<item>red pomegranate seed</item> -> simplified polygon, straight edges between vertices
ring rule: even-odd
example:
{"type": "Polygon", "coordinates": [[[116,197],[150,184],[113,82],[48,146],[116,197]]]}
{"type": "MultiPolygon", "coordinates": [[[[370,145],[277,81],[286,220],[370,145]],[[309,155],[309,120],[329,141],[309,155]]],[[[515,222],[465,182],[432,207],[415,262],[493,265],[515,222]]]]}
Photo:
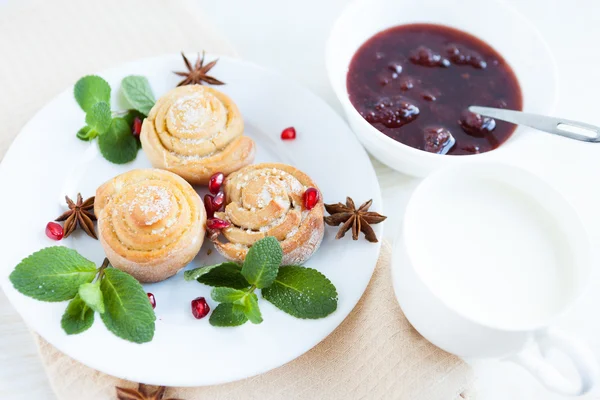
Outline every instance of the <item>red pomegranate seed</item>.
{"type": "Polygon", "coordinates": [[[148,298],[153,309],[155,309],[156,305],[156,303],[155,296],[151,293],[147,293],[148,298]]]}
{"type": "Polygon", "coordinates": [[[319,192],[316,188],[311,187],[307,189],[303,195],[303,199],[304,207],[308,210],[310,210],[315,207],[315,206],[318,202],[320,197],[319,192]]]}
{"type": "Polygon", "coordinates": [[[212,194],[217,194],[219,191],[223,183],[224,179],[224,174],[220,172],[211,176],[209,182],[208,186],[209,190],[212,194]]]}
{"type": "Polygon", "coordinates": [[[207,193],[204,197],[204,203],[207,215],[208,218],[212,218],[214,217],[214,213],[215,211],[213,205],[213,196],[207,193]]]}
{"type": "Polygon", "coordinates": [[[58,241],[62,239],[64,235],[64,231],[62,226],[59,224],[55,222],[49,222],[46,227],[45,232],[48,238],[58,241]]]}
{"type": "Polygon", "coordinates": [[[207,228],[213,230],[222,229],[226,228],[230,226],[230,222],[217,218],[211,218],[206,221],[207,228]]]}
{"type": "Polygon", "coordinates": [[[281,139],[284,140],[294,140],[296,137],[296,131],[294,127],[289,127],[285,129],[284,129],[281,134],[281,139]]]}
{"type": "Polygon", "coordinates": [[[219,211],[223,205],[225,200],[225,196],[223,192],[218,192],[212,199],[212,207],[214,211],[219,211]]]}
{"type": "Polygon", "coordinates": [[[139,117],[135,117],[133,123],[132,129],[132,133],[136,138],[140,136],[141,132],[142,125],[142,121],[139,117]]]}
{"type": "Polygon", "coordinates": [[[196,319],[201,319],[208,315],[210,308],[206,301],[204,297],[199,297],[193,300],[192,299],[191,305],[192,313],[196,319]]]}

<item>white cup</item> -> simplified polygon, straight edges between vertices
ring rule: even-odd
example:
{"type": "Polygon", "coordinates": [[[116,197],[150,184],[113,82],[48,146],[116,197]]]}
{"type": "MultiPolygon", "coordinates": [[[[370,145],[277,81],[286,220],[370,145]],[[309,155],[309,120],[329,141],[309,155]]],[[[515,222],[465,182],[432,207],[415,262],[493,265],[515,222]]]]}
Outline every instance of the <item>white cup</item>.
{"type": "Polygon", "coordinates": [[[433,173],[418,186],[408,203],[402,228],[394,248],[392,274],[396,296],[407,318],[419,333],[443,350],[464,357],[487,357],[507,359],[523,366],[550,390],[569,395],[580,395],[588,392],[597,381],[598,365],[590,349],[569,335],[549,327],[553,319],[569,308],[584,290],[589,277],[592,257],[589,239],[577,214],[562,196],[534,175],[521,169],[507,165],[487,163],[469,163],[446,168],[433,173]],[[579,380],[571,381],[543,357],[549,349],[556,349],[568,356],[579,376],[579,380]]]}

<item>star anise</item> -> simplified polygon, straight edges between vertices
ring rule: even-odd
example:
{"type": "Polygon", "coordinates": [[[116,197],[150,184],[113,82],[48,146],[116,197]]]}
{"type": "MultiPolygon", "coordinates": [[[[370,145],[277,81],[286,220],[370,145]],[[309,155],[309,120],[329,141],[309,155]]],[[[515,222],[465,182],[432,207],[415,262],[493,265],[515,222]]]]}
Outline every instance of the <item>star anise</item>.
{"type": "Polygon", "coordinates": [[[133,389],[126,388],[116,387],[117,395],[118,400],[182,400],[173,398],[164,399],[166,388],[165,386],[161,386],[157,388],[154,392],[151,391],[151,387],[143,384],[139,384],[137,390],[133,389]]]}
{"type": "Polygon", "coordinates": [[[199,53],[194,67],[186,57],[182,51],[181,55],[188,70],[187,72],[173,72],[177,75],[185,77],[177,86],[180,86],[194,84],[201,84],[204,82],[214,85],[224,85],[225,83],[207,74],[216,64],[218,60],[214,60],[204,66],[205,53],[203,50],[201,58],[199,53]]]}
{"type": "Polygon", "coordinates": [[[65,197],[69,210],[60,215],[55,221],[59,222],[64,221],[64,238],[66,238],[74,232],[78,226],[84,230],[86,234],[95,239],[98,239],[95,231],[94,222],[97,218],[94,214],[94,203],[95,197],[88,198],[87,200],[83,201],[81,194],[78,194],[76,203],[71,200],[67,195],[65,197]]]}
{"type": "Polygon", "coordinates": [[[353,240],[358,240],[359,236],[359,232],[363,232],[367,240],[371,242],[377,242],[378,240],[373,230],[370,225],[379,223],[388,218],[375,212],[368,212],[373,200],[366,201],[357,210],[353,200],[348,196],[345,205],[341,203],[333,204],[325,204],[325,208],[331,215],[324,218],[325,223],[331,226],[338,226],[343,223],[336,236],[336,240],[344,237],[345,233],[352,228],[352,236],[353,240]]]}

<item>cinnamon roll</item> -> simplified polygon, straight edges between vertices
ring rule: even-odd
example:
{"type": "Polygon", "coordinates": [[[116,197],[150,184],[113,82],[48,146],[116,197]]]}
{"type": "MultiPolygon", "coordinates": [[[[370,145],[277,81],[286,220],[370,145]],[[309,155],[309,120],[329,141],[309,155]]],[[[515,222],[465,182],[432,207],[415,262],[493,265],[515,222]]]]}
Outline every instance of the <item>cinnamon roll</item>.
{"type": "Polygon", "coordinates": [[[209,177],[218,171],[227,175],[251,163],[255,154],[255,142],[243,134],[244,126],[242,117],[235,103],[226,95],[212,88],[200,85],[189,85],[175,88],[160,98],[156,103],[143,123],[140,137],[143,148],[153,167],[168,170],[177,174],[193,184],[207,184],[209,177]]]}
{"type": "Polygon", "coordinates": [[[161,281],[173,275],[190,262],[198,253],[203,242],[205,232],[206,212],[198,195],[188,182],[173,173],[157,169],[140,169],[130,171],[114,178],[104,184],[97,189],[94,209],[98,220],[99,238],[107,256],[113,266],[130,274],[141,282],[154,282],[161,281]]]}
{"type": "Polygon", "coordinates": [[[311,187],[318,189],[316,185],[308,175],[289,165],[274,163],[264,163],[246,167],[228,176],[223,187],[226,198],[224,211],[215,213],[215,217],[227,221],[231,225],[219,231],[227,241],[222,241],[217,231],[211,233],[211,239],[220,253],[229,260],[243,261],[249,249],[255,241],[268,236],[274,236],[280,243],[284,253],[283,264],[302,264],[317,250],[322,240],[324,232],[323,212],[324,208],[321,195],[315,206],[309,210],[304,207],[303,198],[304,192],[311,187]]]}

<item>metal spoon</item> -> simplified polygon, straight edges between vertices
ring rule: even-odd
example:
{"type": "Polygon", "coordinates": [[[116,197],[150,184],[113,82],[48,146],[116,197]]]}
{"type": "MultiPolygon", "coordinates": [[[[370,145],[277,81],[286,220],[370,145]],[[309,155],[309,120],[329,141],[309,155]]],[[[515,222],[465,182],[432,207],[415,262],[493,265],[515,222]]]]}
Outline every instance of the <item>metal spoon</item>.
{"type": "Polygon", "coordinates": [[[512,123],[526,126],[579,141],[600,143],[600,127],[580,122],[517,111],[487,107],[474,106],[470,106],[469,111],[485,116],[512,123]]]}

